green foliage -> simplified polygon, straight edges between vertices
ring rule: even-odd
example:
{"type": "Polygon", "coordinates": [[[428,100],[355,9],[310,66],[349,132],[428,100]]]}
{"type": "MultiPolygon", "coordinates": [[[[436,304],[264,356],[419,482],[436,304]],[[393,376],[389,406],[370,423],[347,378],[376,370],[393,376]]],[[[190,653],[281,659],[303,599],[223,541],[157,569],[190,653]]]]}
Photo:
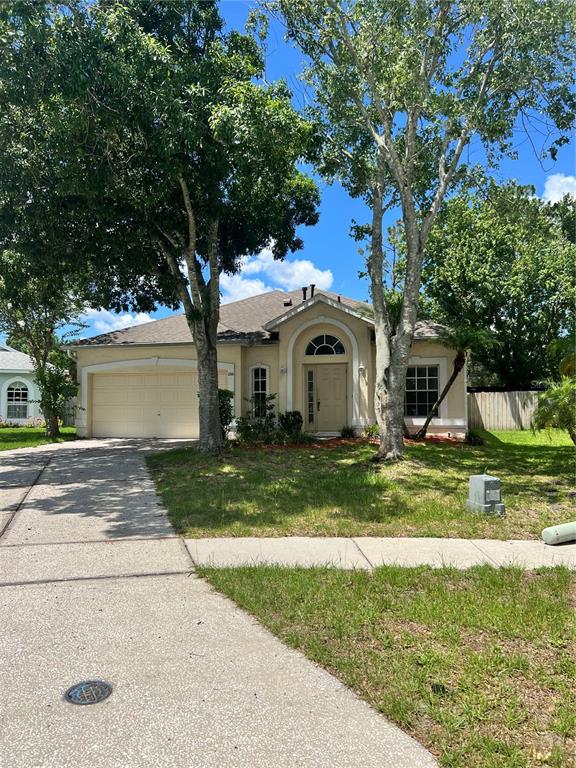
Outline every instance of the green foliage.
{"type": "Polygon", "coordinates": [[[550,153],[567,141],[576,103],[571,91],[574,48],[572,3],[568,0],[541,2],[537,0],[491,0],[438,3],[431,0],[354,0],[345,3],[331,0],[272,0],[266,4],[284,15],[289,37],[302,49],[310,64],[305,76],[316,94],[315,114],[326,138],[321,153],[320,164],[325,175],[339,178],[354,196],[369,195],[375,181],[379,154],[387,168],[388,195],[405,207],[407,203],[397,172],[403,171],[417,208],[428,209],[442,175],[437,160],[447,147],[445,171],[449,171],[461,136],[466,145],[475,134],[495,164],[502,154],[514,155],[513,135],[519,117],[537,114],[551,128],[546,149],[550,153]]]}
{"type": "Polygon", "coordinates": [[[314,148],[315,136],[311,125],[293,110],[290,92],[284,83],[267,83],[264,77],[263,46],[253,35],[224,30],[215,0],[178,0],[168,3],[144,3],[139,0],[100,0],[63,5],[33,0],[13,0],[0,6],[0,43],[4,66],[0,72],[3,113],[0,117],[0,205],[5,205],[7,216],[26,207],[36,210],[51,242],[61,236],[65,251],[88,276],[94,304],[113,308],[149,311],[159,302],[174,308],[182,304],[199,353],[202,392],[200,445],[206,450],[218,450],[222,443],[215,394],[217,379],[215,350],[220,303],[219,274],[239,270],[242,258],[269,245],[277,259],[302,246],[298,226],[317,222],[318,189],[298,167],[314,148]]]}
{"type": "Polygon", "coordinates": [[[559,382],[550,382],[548,389],[539,395],[536,409],[533,418],[533,427],[537,430],[545,430],[549,432],[553,429],[561,429],[567,431],[576,446],[576,378],[564,376],[559,382]]]}
{"type": "Polygon", "coordinates": [[[49,416],[45,419],[48,427],[48,418],[60,420],[64,418],[68,401],[76,395],[78,388],[75,375],[75,366],[65,352],[57,347],[51,350],[48,359],[48,364],[44,367],[36,366],[35,371],[35,378],[40,391],[40,398],[39,402],[42,413],[49,416]]]}
{"type": "Polygon", "coordinates": [[[37,254],[20,253],[8,249],[0,251],[0,332],[4,332],[16,348],[30,355],[33,361],[36,381],[40,391],[40,406],[45,419],[48,433],[52,436],[58,435],[59,421],[64,415],[66,401],[77,393],[74,364],[61,348],[61,342],[85,326],[75,320],[85,307],[79,292],[75,292],[71,281],[65,282],[70,277],[54,254],[48,253],[42,263],[37,254]],[[68,329],[63,333],[64,325],[68,329]]]}
{"type": "Polygon", "coordinates": [[[349,425],[346,425],[341,428],[340,435],[343,438],[354,438],[356,435],[354,427],[353,427],[349,425]]]}
{"type": "Polygon", "coordinates": [[[277,433],[277,428],[275,408],[276,394],[266,395],[264,402],[253,395],[246,399],[250,406],[246,415],[239,417],[236,421],[236,435],[239,442],[248,445],[260,443],[270,444],[274,443],[277,433]]]}
{"type": "MultiPolygon", "coordinates": [[[[522,389],[553,375],[557,365],[554,355],[550,353],[550,344],[570,327],[576,292],[574,269],[576,247],[566,236],[554,207],[543,203],[534,197],[531,190],[511,183],[501,187],[491,184],[482,192],[458,194],[446,203],[430,236],[424,273],[425,309],[432,318],[456,327],[463,324],[476,329],[493,341],[488,344],[480,338],[474,346],[472,358],[476,384],[495,384],[522,389]]],[[[576,210],[576,200],[570,204],[576,210]]]]}
{"type": "MultiPolygon", "coordinates": [[[[377,395],[382,404],[376,415],[383,429],[379,457],[394,461],[402,456],[403,385],[420,297],[421,270],[432,225],[447,194],[478,173],[467,161],[466,149],[474,140],[481,145],[491,170],[503,156],[515,157],[515,132],[535,119],[544,127],[544,153],[554,158],[559,147],[568,142],[576,109],[573,62],[575,51],[573,0],[347,0],[269,0],[265,3],[283,16],[289,37],[301,48],[309,65],[305,76],[316,98],[312,111],[323,139],[315,162],[324,176],[341,182],[353,197],[362,197],[371,209],[370,236],[366,265],[370,277],[377,341],[376,367],[377,395]],[[403,234],[406,245],[405,276],[399,313],[385,288],[396,288],[395,261],[384,252],[382,233],[383,213],[396,206],[401,207],[403,234]]],[[[362,223],[355,228],[356,237],[365,230],[362,223]]]]}
{"type": "Polygon", "coordinates": [[[484,445],[484,439],[479,429],[470,428],[466,433],[465,438],[465,442],[470,445],[475,446],[480,446],[484,445]]]}
{"type": "Polygon", "coordinates": [[[560,377],[572,377],[576,376],[576,334],[573,332],[552,341],[549,349],[552,360],[552,364],[557,370],[560,377]]]}
{"type": "Polygon", "coordinates": [[[365,426],[363,430],[364,437],[370,440],[374,440],[379,438],[380,434],[380,430],[378,424],[370,424],[372,425],[365,426]]]}
{"type": "Polygon", "coordinates": [[[275,407],[276,394],[266,395],[265,401],[256,400],[254,396],[248,399],[250,407],[246,415],[238,418],[236,422],[236,436],[239,443],[247,445],[263,444],[268,445],[283,445],[304,443],[315,439],[302,432],[303,419],[300,411],[290,411],[276,415],[275,407]]]}
{"type": "Polygon", "coordinates": [[[298,411],[286,411],[288,412],[278,414],[278,426],[281,431],[285,433],[288,438],[293,440],[297,440],[301,433],[303,424],[303,419],[302,414],[298,411]]]}
{"type": "Polygon", "coordinates": [[[221,424],[223,440],[227,441],[229,436],[230,429],[234,418],[233,409],[233,404],[234,392],[227,389],[218,389],[219,401],[220,423],[221,424]]]}

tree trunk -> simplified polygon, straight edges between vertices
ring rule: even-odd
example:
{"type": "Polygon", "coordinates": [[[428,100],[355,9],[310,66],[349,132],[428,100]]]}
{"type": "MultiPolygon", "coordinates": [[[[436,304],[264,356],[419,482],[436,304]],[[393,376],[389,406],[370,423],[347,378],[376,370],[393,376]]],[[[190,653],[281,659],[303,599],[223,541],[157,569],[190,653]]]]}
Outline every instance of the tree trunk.
{"type": "Polygon", "coordinates": [[[458,350],[453,365],[453,370],[451,375],[437,400],[432,407],[424,423],[413,437],[416,440],[424,440],[427,434],[427,430],[434,415],[441,404],[444,400],[459,374],[463,368],[466,360],[466,354],[464,350],[458,350]]]}
{"type": "Polygon", "coordinates": [[[163,239],[154,239],[166,260],[175,281],[176,290],[184,308],[186,319],[191,332],[197,354],[199,397],[199,451],[219,455],[225,444],[221,426],[218,385],[217,343],[220,303],[219,276],[219,223],[216,217],[208,222],[206,231],[209,278],[205,279],[202,269],[207,265],[199,261],[196,251],[197,235],[197,225],[189,189],[185,180],[181,175],[178,179],[180,185],[188,222],[188,241],[183,253],[188,279],[188,287],[183,279],[176,253],[181,238],[174,238],[158,226],[163,239]]]}
{"type": "Polygon", "coordinates": [[[49,438],[54,439],[60,436],[59,419],[57,414],[50,412],[44,415],[45,420],[46,424],[46,433],[49,438]]]}
{"type": "Polygon", "coordinates": [[[384,372],[384,378],[379,378],[376,388],[375,397],[375,404],[378,422],[381,427],[380,444],[375,459],[393,462],[402,460],[404,447],[404,387],[402,379],[405,375],[405,368],[396,366],[391,363],[384,372]]]}
{"type": "Polygon", "coordinates": [[[411,233],[411,237],[407,237],[407,258],[405,284],[399,323],[393,334],[389,326],[387,331],[375,321],[376,350],[376,384],[375,403],[380,415],[378,422],[381,427],[381,442],[376,456],[376,460],[397,461],[403,459],[404,445],[403,440],[406,430],[404,422],[404,400],[406,372],[409,360],[417,315],[422,254],[417,235],[415,222],[409,222],[406,226],[407,231],[411,233]]]}
{"type": "Polygon", "coordinates": [[[216,347],[207,340],[201,346],[196,343],[198,358],[199,408],[199,450],[207,453],[218,454],[223,450],[224,444],[222,433],[219,407],[218,384],[218,368],[216,347]]]}

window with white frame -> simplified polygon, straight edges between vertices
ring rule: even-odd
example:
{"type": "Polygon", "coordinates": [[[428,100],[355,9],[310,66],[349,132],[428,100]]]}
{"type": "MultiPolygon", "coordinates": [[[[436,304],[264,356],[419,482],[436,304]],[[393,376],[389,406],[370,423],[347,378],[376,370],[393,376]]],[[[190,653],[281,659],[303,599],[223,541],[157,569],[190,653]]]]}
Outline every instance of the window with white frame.
{"type": "Polygon", "coordinates": [[[305,354],[309,356],[328,355],[345,355],[345,349],[342,343],[337,337],[330,334],[322,334],[311,340],[306,347],[305,354]]]}
{"type": "Polygon", "coordinates": [[[406,377],[405,406],[405,416],[412,417],[421,417],[426,418],[438,398],[439,388],[439,365],[417,365],[419,366],[408,366],[406,377]]]}
{"type": "Polygon", "coordinates": [[[264,366],[252,368],[252,392],[254,408],[254,416],[261,417],[265,415],[266,411],[266,406],[268,391],[268,369],[264,366]]]}
{"type": "Polygon", "coordinates": [[[9,385],[7,391],[7,419],[28,419],[28,414],[29,392],[27,385],[23,382],[17,381],[9,385]]]}

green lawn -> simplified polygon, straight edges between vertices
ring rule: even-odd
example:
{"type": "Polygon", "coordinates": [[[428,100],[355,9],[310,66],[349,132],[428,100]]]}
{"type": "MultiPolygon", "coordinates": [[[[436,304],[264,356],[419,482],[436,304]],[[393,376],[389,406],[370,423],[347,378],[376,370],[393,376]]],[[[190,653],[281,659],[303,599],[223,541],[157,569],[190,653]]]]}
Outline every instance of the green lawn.
{"type": "Polygon", "coordinates": [[[8,427],[6,428],[0,428],[0,451],[18,448],[31,447],[47,444],[53,442],[62,442],[76,439],[76,431],[74,427],[61,427],[61,437],[56,441],[51,440],[45,436],[45,428],[37,427],[8,427]]]}
{"type": "Polygon", "coordinates": [[[284,641],[330,671],[384,715],[394,721],[434,752],[443,768],[573,768],[576,751],[576,660],[574,655],[576,579],[565,568],[532,572],[483,566],[463,572],[447,569],[385,567],[370,573],[320,569],[286,569],[270,567],[227,569],[197,569],[217,588],[229,596],[284,641]]]}
{"type": "Polygon", "coordinates": [[[179,449],[149,457],[149,465],[176,530],[189,537],[310,535],[315,536],[418,536],[512,538],[538,537],[543,527],[574,518],[573,484],[576,454],[566,434],[559,432],[534,435],[530,432],[485,432],[485,446],[429,443],[408,445],[404,462],[389,467],[370,462],[375,446],[363,443],[330,447],[314,444],[295,449],[232,449],[218,460],[198,453],[194,448],[179,449]],[[469,475],[486,472],[500,476],[508,515],[502,519],[470,514],[464,509],[469,475]]]}

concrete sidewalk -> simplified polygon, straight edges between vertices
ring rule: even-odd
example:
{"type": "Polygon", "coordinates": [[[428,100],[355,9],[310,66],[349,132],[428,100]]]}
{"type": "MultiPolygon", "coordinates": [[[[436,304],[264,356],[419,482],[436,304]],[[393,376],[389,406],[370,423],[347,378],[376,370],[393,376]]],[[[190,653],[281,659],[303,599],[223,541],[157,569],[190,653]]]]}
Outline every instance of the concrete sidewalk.
{"type": "Polygon", "coordinates": [[[0,768],[325,768],[433,768],[437,764],[425,749],[378,714],[333,677],[282,644],[253,619],[194,575],[192,560],[182,540],[174,536],[145,470],[143,455],[158,444],[113,444],[65,445],[42,451],[14,452],[0,457],[0,500],[4,498],[4,533],[0,539],[0,768]],[[79,707],[64,702],[63,694],[71,684],[90,678],[109,680],[115,689],[109,699],[95,706],[79,707]]]}
{"type": "Polygon", "coordinates": [[[370,569],[384,565],[416,566],[427,565],[434,567],[452,566],[461,570],[476,565],[487,564],[498,567],[512,565],[528,569],[561,565],[576,570],[576,543],[553,547],[538,541],[515,540],[511,541],[425,538],[384,538],[362,537],[348,538],[280,537],[276,538],[224,538],[186,539],[186,546],[195,564],[217,567],[233,567],[243,565],[269,564],[306,567],[327,565],[347,569],[370,569]]]}

